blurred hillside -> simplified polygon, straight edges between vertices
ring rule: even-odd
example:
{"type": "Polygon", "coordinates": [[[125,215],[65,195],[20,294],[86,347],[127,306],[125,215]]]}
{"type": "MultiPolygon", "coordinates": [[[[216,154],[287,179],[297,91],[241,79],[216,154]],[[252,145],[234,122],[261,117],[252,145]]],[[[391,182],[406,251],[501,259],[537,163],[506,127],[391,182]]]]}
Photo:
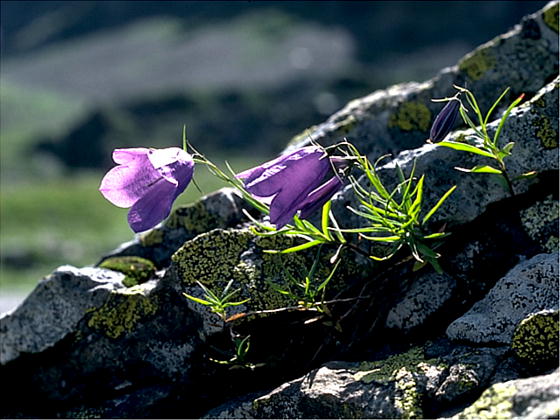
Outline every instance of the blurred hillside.
{"type": "MultiPolygon", "coordinates": [[[[109,154],[114,147],[179,145],[182,127],[187,125],[190,142],[218,162],[225,156],[240,169],[277,154],[291,137],[328,116],[351,99],[396,82],[427,79],[443,67],[455,64],[464,53],[518,23],[522,16],[543,7],[542,1],[364,2],[251,2],[1,1],[0,133],[1,245],[1,284],[29,284],[62,263],[92,264],[100,254],[132,236],[126,224],[126,210],[115,208],[101,198],[97,190],[103,171],[112,165],[109,154]]],[[[220,186],[200,171],[198,182],[206,193],[220,186]]],[[[201,193],[191,187],[177,204],[186,204],[201,193]]]]}

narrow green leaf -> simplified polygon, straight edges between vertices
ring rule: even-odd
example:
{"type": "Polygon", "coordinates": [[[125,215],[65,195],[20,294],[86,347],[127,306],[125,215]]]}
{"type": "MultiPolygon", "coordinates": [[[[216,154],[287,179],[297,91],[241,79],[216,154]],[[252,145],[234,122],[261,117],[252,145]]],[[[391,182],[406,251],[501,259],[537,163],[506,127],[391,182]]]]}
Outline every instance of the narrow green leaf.
{"type": "Polygon", "coordinates": [[[520,175],[513,179],[515,180],[515,181],[523,179],[528,179],[536,177],[538,174],[538,172],[536,171],[531,171],[520,175]]]}
{"type": "Polygon", "coordinates": [[[494,135],[493,142],[494,145],[496,145],[506,120],[509,115],[513,109],[514,108],[519,104],[524,97],[524,94],[522,94],[514,101],[512,103],[507,109],[504,113],[501,119],[498,127],[494,135]]]}
{"type": "Polygon", "coordinates": [[[447,147],[459,151],[463,151],[476,154],[495,159],[494,155],[488,152],[477,147],[473,146],[469,144],[452,141],[443,141],[436,144],[439,146],[447,147]]]}
{"type": "Polygon", "coordinates": [[[281,251],[279,252],[283,254],[284,254],[296,252],[316,246],[321,244],[325,242],[324,241],[318,240],[312,240],[314,241],[307,242],[304,244],[285,249],[281,251]]]}
{"type": "Polygon", "coordinates": [[[201,299],[190,295],[186,293],[183,293],[184,296],[189,299],[193,301],[207,306],[211,306],[213,303],[206,300],[201,299]]]}
{"type": "Polygon", "coordinates": [[[333,239],[329,231],[329,215],[331,207],[332,202],[329,199],[324,205],[322,209],[322,218],[321,222],[322,232],[325,237],[330,240],[332,240],[333,239]]]}
{"type": "Polygon", "coordinates": [[[488,121],[490,116],[496,107],[503,98],[507,93],[510,89],[510,87],[507,87],[497,100],[494,103],[489,110],[484,120],[484,124],[486,125],[488,121]]]}
{"type": "Polygon", "coordinates": [[[401,236],[393,236],[377,237],[373,237],[361,234],[360,237],[361,237],[368,240],[378,242],[382,242],[393,243],[401,240],[401,236]]]}
{"type": "Polygon", "coordinates": [[[437,239],[446,237],[450,235],[449,233],[439,232],[435,233],[423,236],[423,239],[437,239]]]}
{"type": "Polygon", "coordinates": [[[449,196],[457,187],[458,186],[454,185],[446,192],[425,216],[422,221],[422,225],[424,225],[439,208],[445,201],[449,196]]]}
{"type": "Polygon", "coordinates": [[[322,291],[328,284],[334,275],[334,274],[338,267],[341,261],[342,260],[338,260],[327,278],[318,286],[317,291],[318,292],[322,291]]]}
{"type": "Polygon", "coordinates": [[[410,207],[409,214],[413,219],[417,219],[417,217],[416,217],[420,210],[422,199],[423,191],[424,175],[422,175],[422,176],[419,180],[413,193],[414,196],[415,194],[415,199],[410,207]]]}
{"type": "Polygon", "coordinates": [[[462,172],[473,173],[485,173],[498,174],[502,174],[502,171],[491,166],[485,165],[478,165],[470,169],[457,167],[453,168],[455,169],[462,172]]]}

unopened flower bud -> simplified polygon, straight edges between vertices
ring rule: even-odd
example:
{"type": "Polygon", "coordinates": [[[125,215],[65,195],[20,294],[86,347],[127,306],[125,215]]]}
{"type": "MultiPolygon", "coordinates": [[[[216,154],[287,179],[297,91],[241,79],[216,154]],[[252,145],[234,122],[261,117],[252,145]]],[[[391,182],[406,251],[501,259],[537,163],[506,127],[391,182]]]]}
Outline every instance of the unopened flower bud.
{"type": "Polygon", "coordinates": [[[430,138],[431,142],[436,143],[444,140],[453,128],[461,105],[459,99],[454,99],[449,101],[436,117],[430,131],[430,138]]]}

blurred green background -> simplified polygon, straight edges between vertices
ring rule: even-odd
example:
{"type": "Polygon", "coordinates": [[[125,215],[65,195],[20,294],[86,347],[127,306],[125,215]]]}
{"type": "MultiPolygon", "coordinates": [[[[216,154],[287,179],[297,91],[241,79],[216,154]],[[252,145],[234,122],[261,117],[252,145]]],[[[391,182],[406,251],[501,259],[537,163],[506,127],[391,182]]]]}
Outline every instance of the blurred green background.
{"type": "MultiPolygon", "coordinates": [[[[61,264],[93,265],[101,255],[134,236],[126,222],[127,210],[114,207],[96,191],[104,172],[111,167],[111,150],[116,147],[180,145],[182,125],[187,124],[190,142],[218,163],[226,159],[237,169],[245,169],[280,152],[290,138],[327,117],[351,99],[397,82],[428,79],[445,66],[453,65],[466,52],[517,24],[523,15],[538,10],[545,2],[532,1],[428,2],[398,1],[356,2],[251,2],[1,1],[0,136],[0,297],[0,311],[8,309],[35,285],[38,280],[61,264]]],[[[202,169],[195,176],[205,193],[222,186],[202,169]]],[[[189,203],[201,194],[191,185],[175,204],[189,203]]]]}

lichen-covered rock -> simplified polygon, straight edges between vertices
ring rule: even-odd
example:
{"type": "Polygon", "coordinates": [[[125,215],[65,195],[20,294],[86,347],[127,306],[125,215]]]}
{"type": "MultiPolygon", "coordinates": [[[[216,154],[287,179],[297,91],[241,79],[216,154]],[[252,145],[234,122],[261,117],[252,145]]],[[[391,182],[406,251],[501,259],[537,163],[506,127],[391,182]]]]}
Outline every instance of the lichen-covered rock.
{"type": "Polygon", "coordinates": [[[476,343],[496,343],[509,344],[518,323],[530,313],[546,309],[558,309],[558,277],[559,273],[558,264],[558,253],[552,254],[540,254],[519,264],[495,285],[485,298],[478,302],[465,314],[451,323],[447,330],[447,334],[451,339],[460,340],[466,340],[476,343]]]}
{"type": "MultiPolygon", "coordinates": [[[[508,198],[510,194],[499,181],[496,176],[485,174],[466,174],[455,169],[456,167],[470,168],[483,163],[491,163],[477,155],[458,151],[432,144],[427,144],[416,149],[402,151],[397,157],[378,169],[378,175],[390,186],[398,181],[395,169],[397,165],[407,174],[415,166],[417,174],[424,174],[426,178],[423,197],[425,209],[431,208],[448,189],[456,184],[457,188],[440,209],[432,217],[430,221],[433,226],[444,224],[455,225],[471,222],[486,211],[490,205],[508,198]]],[[[542,174],[559,170],[558,150],[545,147],[534,131],[534,125],[541,117],[549,120],[554,126],[558,126],[558,78],[541,89],[535,97],[512,112],[502,131],[501,137],[503,142],[515,142],[513,154],[505,159],[510,177],[514,178],[524,173],[534,170],[542,174]]],[[[365,224],[364,219],[348,212],[347,206],[360,207],[350,185],[333,199],[333,208],[345,227],[355,227],[365,224]]],[[[526,193],[535,180],[524,180],[515,184],[515,194],[526,193]]],[[[448,139],[472,138],[472,130],[453,133],[448,139]]],[[[497,128],[499,121],[495,121],[487,126],[491,136],[497,128]]],[[[362,179],[366,187],[368,182],[362,179]]]]}
{"type": "Polygon", "coordinates": [[[530,315],[519,323],[516,328],[513,335],[511,346],[516,356],[525,364],[531,367],[546,368],[553,366],[558,362],[559,352],[559,345],[558,341],[559,333],[559,311],[545,310],[530,315]]]}
{"type": "MultiPolygon", "coordinates": [[[[482,109],[487,109],[507,86],[511,87],[509,98],[513,99],[523,93],[533,95],[558,74],[558,33],[554,18],[558,12],[558,2],[552,2],[542,10],[525,18],[510,31],[477,48],[460,60],[457,65],[446,69],[432,79],[424,83],[406,83],[378,91],[349,103],[340,111],[332,115],[326,122],[312,127],[292,140],[291,147],[299,147],[312,139],[324,145],[338,143],[345,136],[373,161],[387,153],[397,153],[403,150],[416,148],[422,145],[428,137],[428,131],[431,123],[441,108],[441,104],[430,102],[432,98],[451,96],[454,84],[462,86],[466,85],[474,92],[482,109]]],[[[550,120],[551,130],[559,125],[550,120]]]]}
{"type": "Polygon", "coordinates": [[[53,346],[75,331],[79,323],[91,308],[102,305],[111,293],[123,288],[124,275],[110,270],[94,268],[83,268],[79,269],[71,266],[62,266],[41,281],[30,295],[15,309],[0,319],[0,364],[5,364],[17,358],[23,353],[39,353],[53,346]]]}
{"type": "Polygon", "coordinates": [[[171,256],[182,246],[184,242],[195,237],[199,234],[218,228],[229,228],[248,220],[242,210],[254,211],[241,197],[239,193],[231,188],[224,188],[202,198],[194,203],[176,208],[167,219],[155,228],[139,235],[134,240],[124,244],[104,257],[102,262],[108,258],[120,256],[135,256],[145,258],[155,263],[159,269],[169,264],[171,256]]]}
{"type": "Polygon", "coordinates": [[[523,226],[528,235],[535,241],[541,245],[543,249],[549,252],[553,252],[558,249],[559,245],[558,229],[559,223],[559,202],[550,195],[543,200],[537,202],[525,209],[521,211],[520,215],[523,226]]]}
{"type": "Polygon", "coordinates": [[[445,273],[439,274],[432,271],[418,277],[403,297],[389,312],[387,316],[386,325],[389,328],[394,328],[405,332],[421,325],[428,318],[436,313],[452,297],[456,282],[454,278],[445,273]]]}
{"type": "Polygon", "coordinates": [[[448,344],[434,345],[425,348],[415,347],[403,353],[395,354],[377,361],[356,363],[344,362],[330,362],[298,379],[286,383],[263,395],[247,395],[216,408],[205,414],[205,418],[399,418],[431,418],[441,415],[454,401],[462,401],[475,396],[489,385],[494,371],[506,352],[507,348],[488,348],[454,347],[448,344]]]}
{"type": "Polygon", "coordinates": [[[520,418],[529,419],[558,418],[560,411],[560,388],[558,384],[560,380],[560,374],[557,370],[550,374],[523,379],[519,379],[495,384],[483,393],[478,400],[454,417],[460,419],[501,419],[520,418]]]}
{"type": "Polygon", "coordinates": [[[122,257],[112,257],[105,260],[98,266],[101,268],[105,268],[123,273],[126,276],[123,281],[123,286],[130,287],[143,283],[151,278],[156,273],[156,267],[151,261],[144,258],[131,256],[124,256],[122,257]]]}

